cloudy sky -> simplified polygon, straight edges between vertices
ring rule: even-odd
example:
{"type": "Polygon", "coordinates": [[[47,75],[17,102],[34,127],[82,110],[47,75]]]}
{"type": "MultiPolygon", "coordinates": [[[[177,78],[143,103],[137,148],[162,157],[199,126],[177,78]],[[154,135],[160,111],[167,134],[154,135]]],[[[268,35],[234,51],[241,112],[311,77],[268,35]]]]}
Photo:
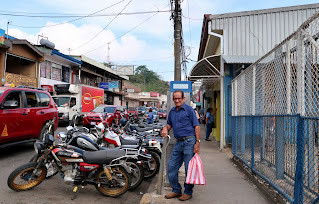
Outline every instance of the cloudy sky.
{"type": "MultiPolygon", "coordinates": [[[[78,0],[57,0],[53,1],[33,0],[15,0],[6,2],[0,10],[0,28],[7,30],[7,24],[9,34],[17,38],[28,40],[37,45],[41,35],[46,37],[55,44],[55,48],[64,54],[79,55],[83,54],[99,62],[108,62],[108,55],[111,62],[116,65],[145,65],[151,70],[159,74],[163,80],[170,81],[174,79],[174,51],[173,22],[170,18],[170,0],[92,0],[88,1],[78,0]]],[[[264,0],[260,1],[252,0],[182,0],[182,6],[183,37],[185,46],[185,51],[188,56],[187,73],[189,72],[197,59],[202,23],[204,14],[219,14],[233,12],[290,6],[306,4],[319,3],[313,0],[264,0]]]]}

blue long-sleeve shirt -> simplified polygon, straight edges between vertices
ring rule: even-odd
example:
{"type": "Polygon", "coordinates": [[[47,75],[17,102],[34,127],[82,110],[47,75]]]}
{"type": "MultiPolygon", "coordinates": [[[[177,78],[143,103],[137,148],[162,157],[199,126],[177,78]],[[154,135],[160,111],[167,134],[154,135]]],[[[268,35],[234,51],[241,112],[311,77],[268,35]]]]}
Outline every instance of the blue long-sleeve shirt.
{"type": "Polygon", "coordinates": [[[176,108],[177,107],[173,107],[169,113],[167,123],[168,124],[173,128],[174,136],[176,138],[178,138],[188,136],[195,135],[195,127],[199,125],[198,118],[197,120],[196,114],[193,108],[183,103],[183,104],[178,111],[176,108]]]}

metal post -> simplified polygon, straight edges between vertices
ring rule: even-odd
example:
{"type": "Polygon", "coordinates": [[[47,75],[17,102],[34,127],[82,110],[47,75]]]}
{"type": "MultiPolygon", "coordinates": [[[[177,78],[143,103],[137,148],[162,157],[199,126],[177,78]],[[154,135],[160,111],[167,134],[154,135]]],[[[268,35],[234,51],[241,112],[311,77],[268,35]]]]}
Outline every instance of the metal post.
{"type": "Polygon", "coordinates": [[[168,138],[164,138],[163,146],[164,148],[162,150],[162,156],[160,161],[159,178],[157,184],[157,194],[160,195],[162,194],[164,178],[164,167],[166,158],[165,158],[168,140],[168,138]]]}
{"type": "Polygon", "coordinates": [[[296,204],[303,203],[303,192],[304,194],[303,187],[303,182],[304,172],[303,168],[304,162],[304,134],[303,129],[304,131],[303,125],[303,121],[300,115],[298,115],[297,135],[297,160],[295,177],[294,194],[294,203],[296,204]]]}
{"type": "Polygon", "coordinates": [[[220,85],[220,150],[222,150],[224,146],[224,114],[225,116],[224,107],[224,62],[222,57],[220,57],[220,72],[221,76],[220,85]]]}
{"type": "Polygon", "coordinates": [[[287,114],[290,114],[291,112],[291,66],[290,49],[290,44],[291,46],[290,39],[287,43],[287,48],[286,65],[287,65],[286,68],[286,72],[287,72],[286,77],[287,87],[286,85],[287,93],[287,114]]]}
{"type": "Polygon", "coordinates": [[[254,123],[255,119],[254,121],[254,116],[252,116],[250,121],[251,123],[251,146],[252,144],[251,149],[252,152],[251,157],[252,155],[251,160],[251,169],[254,169],[255,159],[255,154],[254,150],[255,142],[255,134],[254,123]]]}
{"type": "Polygon", "coordinates": [[[256,80],[256,66],[253,66],[253,70],[252,85],[252,115],[255,115],[255,96],[256,86],[255,88],[256,80]]]}
{"type": "Polygon", "coordinates": [[[181,81],[181,64],[180,60],[181,50],[181,25],[182,27],[181,20],[181,9],[180,4],[181,4],[180,0],[175,0],[175,5],[174,24],[174,35],[175,41],[174,45],[175,63],[174,80],[177,81],[181,81]]]}
{"type": "Polygon", "coordinates": [[[285,135],[284,117],[276,117],[275,120],[275,152],[276,158],[275,156],[276,175],[276,179],[283,179],[284,177],[284,162],[285,157],[284,153],[285,135]]]}

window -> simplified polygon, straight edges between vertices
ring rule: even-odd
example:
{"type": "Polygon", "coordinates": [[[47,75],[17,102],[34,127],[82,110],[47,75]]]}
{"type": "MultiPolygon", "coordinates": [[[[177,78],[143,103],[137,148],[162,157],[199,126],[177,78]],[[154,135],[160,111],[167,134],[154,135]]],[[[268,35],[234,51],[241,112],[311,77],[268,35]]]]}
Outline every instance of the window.
{"type": "Polygon", "coordinates": [[[38,105],[38,100],[35,92],[25,92],[27,103],[27,107],[38,107],[39,103],[38,105]]]}
{"type": "Polygon", "coordinates": [[[70,107],[72,107],[76,105],[76,98],[74,98],[72,97],[70,101],[70,107]]]}
{"type": "Polygon", "coordinates": [[[51,65],[52,63],[48,61],[47,61],[40,63],[40,75],[41,77],[51,79],[51,65]]]}
{"type": "Polygon", "coordinates": [[[44,93],[38,93],[39,99],[40,99],[39,106],[41,107],[45,107],[49,106],[50,102],[50,98],[49,98],[48,94],[44,93]]]}
{"type": "Polygon", "coordinates": [[[68,83],[70,83],[70,68],[63,66],[62,67],[62,81],[68,83]]]}
{"type": "Polygon", "coordinates": [[[7,101],[16,101],[18,105],[16,108],[16,106],[14,107],[5,107],[6,109],[21,108],[22,101],[21,92],[19,91],[13,91],[9,93],[3,101],[4,101],[4,103],[7,101]]]}
{"type": "Polygon", "coordinates": [[[61,81],[62,75],[62,66],[54,63],[52,63],[52,78],[50,79],[54,80],[61,81]]]}

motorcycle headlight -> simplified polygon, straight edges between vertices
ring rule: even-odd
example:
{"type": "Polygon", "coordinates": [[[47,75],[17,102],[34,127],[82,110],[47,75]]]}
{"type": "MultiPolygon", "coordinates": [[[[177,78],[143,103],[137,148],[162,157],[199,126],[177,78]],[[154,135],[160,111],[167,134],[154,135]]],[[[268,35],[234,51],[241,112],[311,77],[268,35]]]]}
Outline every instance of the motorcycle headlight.
{"type": "Polygon", "coordinates": [[[35,142],[34,145],[35,152],[38,154],[42,152],[43,149],[44,151],[44,147],[45,148],[43,143],[39,142],[35,142]]]}
{"type": "Polygon", "coordinates": [[[66,141],[67,137],[68,136],[64,133],[66,132],[60,132],[58,135],[61,142],[64,143],[66,141]]]}

